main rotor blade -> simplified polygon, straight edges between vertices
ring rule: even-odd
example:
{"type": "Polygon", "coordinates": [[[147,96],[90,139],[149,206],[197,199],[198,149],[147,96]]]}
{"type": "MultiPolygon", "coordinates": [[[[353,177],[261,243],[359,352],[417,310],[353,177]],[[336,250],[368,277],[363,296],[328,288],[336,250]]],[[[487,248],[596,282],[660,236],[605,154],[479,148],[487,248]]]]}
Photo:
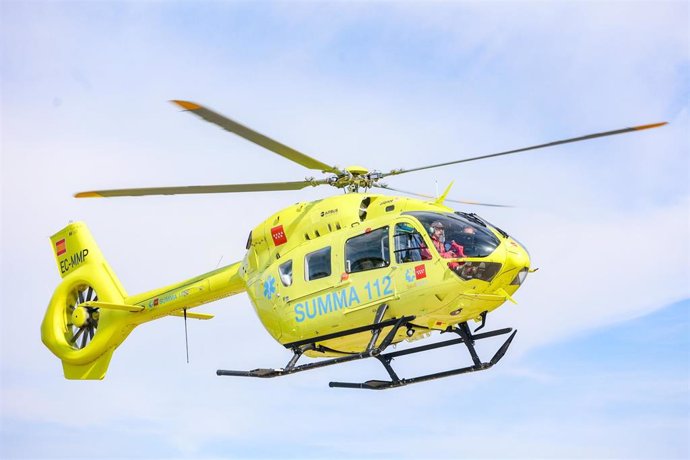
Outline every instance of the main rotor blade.
{"type": "MultiPolygon", "coordinates": [[[[396,188],[389,187],[388,185],[378,184],[374,184],[373,187],[384,189],[411,195],[420,197],[424,198],[435,199],[436,197],[429,195],[421,194],[414,192],[407,191],[396,188]]],[[[465,204],[484,206],[495,207],[514,207],[510,205],[493,204],[477,202],[476,201],[460,200],[446,198],[444,201],[465,204]]]]}
{"type": "Polygon", "coordinates": [[[533,146],[491,154],[474,157],[453,161],[431,165],[409,169],[403,169],[393,170],[387,173],[384,173],[382,177],[395,175],[445,166],[478,160],[517,153],[532,150],[564,144],[582,141],[597,138],[620,134],[659,127],[668,124],[666,122],[651,124],[625,128],[611,131],[601,132],[573,138],[561,140],[533,146]]]}
{"type": "Polygon", "coordinates": [[[172,100],[173,103],[211,123],[215,124],[226,130],[242,137],[275,153],[301,165],[307,168],[321,171],[334,173],[340,175],[344,174],[344,172],[333,166],[328,165],[307,155],[295,150],[256,131],[232,120],[207,108],[192,102],[179,100],[172,100]]]}
{"type": "Polygon", "coordinates": [[[192,194],[219,193],[254,192],[267,191],[276,191],[299,190],[311,186],[316,186],[326,184],[327,180],[306,180],[295,182],[257,183],[249,184],[236,184],[193,186],[163,187],[143,188],[137,188],[81,192],[74,194],[75,198],[92,198],[111,197],[134,196],[165,195],[192,194]]]}

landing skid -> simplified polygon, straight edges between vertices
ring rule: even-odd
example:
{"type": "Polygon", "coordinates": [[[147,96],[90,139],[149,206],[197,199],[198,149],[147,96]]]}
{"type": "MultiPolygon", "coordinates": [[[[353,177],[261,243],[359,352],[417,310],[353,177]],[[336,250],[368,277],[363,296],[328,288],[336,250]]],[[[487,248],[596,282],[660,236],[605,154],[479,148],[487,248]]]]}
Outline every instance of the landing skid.
{"type": "Polygon", "coordinates": [[[508,328],[472,335],[466,321],[444,331],[457,334],[459,338],[403,350],[383,353],[391,344],[401,327],[417,327],[412,324],[415,316],[408,316],[381,321],[388,306],[382,305],[378,310],[373,324],[336,333],[320,336],[284,345],[293,350],[293,356],[284,368],[261,368],[247,371],[217,370],[217,376],[231,376],[269,378],[282,376],[304,371],[367,358],[375,358],[383,365],[392,380],[369,380],[362,383],[330,382],[329,387],[382,390],[461,374],[489,369],[503,357],[517,332],[508,328]],[[391,366],[391,361],[398,357],[456,345],[465,343],[473,362],[472,366],[460,368],[409,378],[400,378],[391,366]],[[311,350],[318,351],[331,351],[316,343],[335,338],[346,336],[371,330],[372,337],[366,349],[362,352],[305,364],[297,365],[298,361],[304,352],[311,350]],[[508,338],[488,362],[482,362],[475,351],[474,341],[511,333],[508,338]],[[393,326],[378,346],[375,346],[382,329],[393,326]]]}
{"type": "Polygon", "coordinates": [[[461,336],[459,338],[399,351],[379,354],[374,357],[380,361],[390,376],[391,381],[379,380],[371,380],[361,383],[337,382],[330,382],[328,386],[336,388],[348,388],[380,390],[404,386],[411,384],[489,369],[503,357],[517,332],[507,328],[480,334],[467,336],[467,330],[464,335],[461,330],[467,327],[467,323],[460,323],[457,327],[447,332],[453,332],[461,336]],[[399,378],[390,364],[393,359],[397,357],[455,345],[463,342],[468,349],[473,360],[474,365],[411,378],[399,378]],[[509,333],[513,332],[495,354],[489,362],[481,362],[474,347],[474,341],[509,333]]]}

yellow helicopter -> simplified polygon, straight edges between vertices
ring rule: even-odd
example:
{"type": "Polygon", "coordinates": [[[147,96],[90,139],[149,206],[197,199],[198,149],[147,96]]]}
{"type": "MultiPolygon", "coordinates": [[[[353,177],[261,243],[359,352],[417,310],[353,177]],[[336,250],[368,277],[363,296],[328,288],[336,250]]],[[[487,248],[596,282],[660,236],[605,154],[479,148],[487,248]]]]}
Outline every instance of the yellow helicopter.
{"type": "Polygon", "coordinates": [[[294,354],[283,368],[258,368],[250,371],[218,370],[217,375],[270,378],[361,359],[375,358],[382,364],[391,379],[358,383],[330,382],[331,387],[384,389],[491,368],[503,357],[516,334],[511,328],[482,332],[488,313],[511,300],[531,269],[528,251],[507,233],[474,213],[458,212],[444,205],[445,201],[467,203],[447,198],[450,186],[438,197],[429,197],[393,188],[381,182],[385,177],[663,126],[659,123],[603,132],[512,150],[421,167],[380,172],[357,166],[343,168],[327,165],[194,102],[172,101],[183,109],[305,167],[328,174],[325,178],[288,182],[102,190],[77,193],[77,198],[297,190],[324,184],[344,190],[344,194],[311,202],[300,202],[275,213],[250,231],[243,260],[176,284],[129,296],[105,259],[84,222],[71,223],[50,238],[61,280],[52,297],[41,325],[42,342],[61,360],[66,379],[103,379],[113,353],[137,325],[170,315],[207,320],[213,316],[189,310],[197,306],[246,291],[260,320],[271,336],[294,354]],[[391,365],[393,358],[461,344],[468,349],[472,365],[410,378],[400,378],[391,365]],[[474,346],[475,341],[507,334],[507,338],[489,361],[481,361],[474,346]],[[433,332],[451,333],[452,339],[390,351],[391,345],[427,337],[433,332]],[[392,190],[425,199],[369,193],[371,189],[392,190]],[[326,359],[297,364],[302,355],[326,359]],[[474,331],[469,328],[469,320],[480,324],[474,331]]]}

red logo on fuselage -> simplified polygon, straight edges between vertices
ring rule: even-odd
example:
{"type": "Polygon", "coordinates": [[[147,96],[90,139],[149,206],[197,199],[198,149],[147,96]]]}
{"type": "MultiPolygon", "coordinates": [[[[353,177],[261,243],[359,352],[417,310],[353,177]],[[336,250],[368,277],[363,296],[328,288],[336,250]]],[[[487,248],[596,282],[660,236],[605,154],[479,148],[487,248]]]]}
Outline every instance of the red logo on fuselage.
{"type": "Polygon", "coordinates": [[[271,233],[275,246],[278,246],[283,244],[287,242],[287,238],[284,230],[282,225],[277,226],[271,229],[271,233]]]}
{"type": "Polygon", "coordinates": [[[58,241],[57,240],[56,245],[57,255],[59,256],[65,253],[66,251],[66,244],[65,239],[62,239],[58,241]]]}
{"type": "Polygon", "coordinates": [[[415,267],[415,278],[418,280],[424,278],[426,278],[426,274],[425,265],[423,264],[415,267]]]}

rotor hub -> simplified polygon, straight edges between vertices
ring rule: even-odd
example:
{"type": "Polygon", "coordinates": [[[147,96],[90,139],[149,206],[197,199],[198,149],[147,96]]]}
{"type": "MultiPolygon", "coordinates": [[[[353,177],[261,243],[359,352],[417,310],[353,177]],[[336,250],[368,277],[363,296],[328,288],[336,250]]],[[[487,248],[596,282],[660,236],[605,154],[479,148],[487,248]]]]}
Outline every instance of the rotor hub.
{"type": "Polygon", "coordinates": [[[384,175],[378,171],[371,171],[361,166],[350,166],[344,169],[344,173],[333,177],[331,181],[329,181],[329,185],[343,189],[348,193],[353,192],[357,192],[361,189],[371,189],[384,175]]]}
{"type": "Polygon", "coordinates": [[[78,327],[82,327],[87,323],[91,316],[86,308],[79,306],[74,309],[71,316],[72,324],[78,327]]]}
{"type": "Polygon", "coordinates": [[[368,174],[369,170],[361,166],[350,166],[344,169],[348,172],[353,176],[362,176],[368,174]]]}
{"type": "Polygon", "coordinates": [[[89,303],[98,301],[98,296],[95,290],[89,285],[77,286],[73,293],[73,300],[68,303],[66,313],[66,339],[71,346],[76,349],[82,349],[88,345],[95,335],[98,327],[100,316],[99,308],[90,305],[89,303]]]}

